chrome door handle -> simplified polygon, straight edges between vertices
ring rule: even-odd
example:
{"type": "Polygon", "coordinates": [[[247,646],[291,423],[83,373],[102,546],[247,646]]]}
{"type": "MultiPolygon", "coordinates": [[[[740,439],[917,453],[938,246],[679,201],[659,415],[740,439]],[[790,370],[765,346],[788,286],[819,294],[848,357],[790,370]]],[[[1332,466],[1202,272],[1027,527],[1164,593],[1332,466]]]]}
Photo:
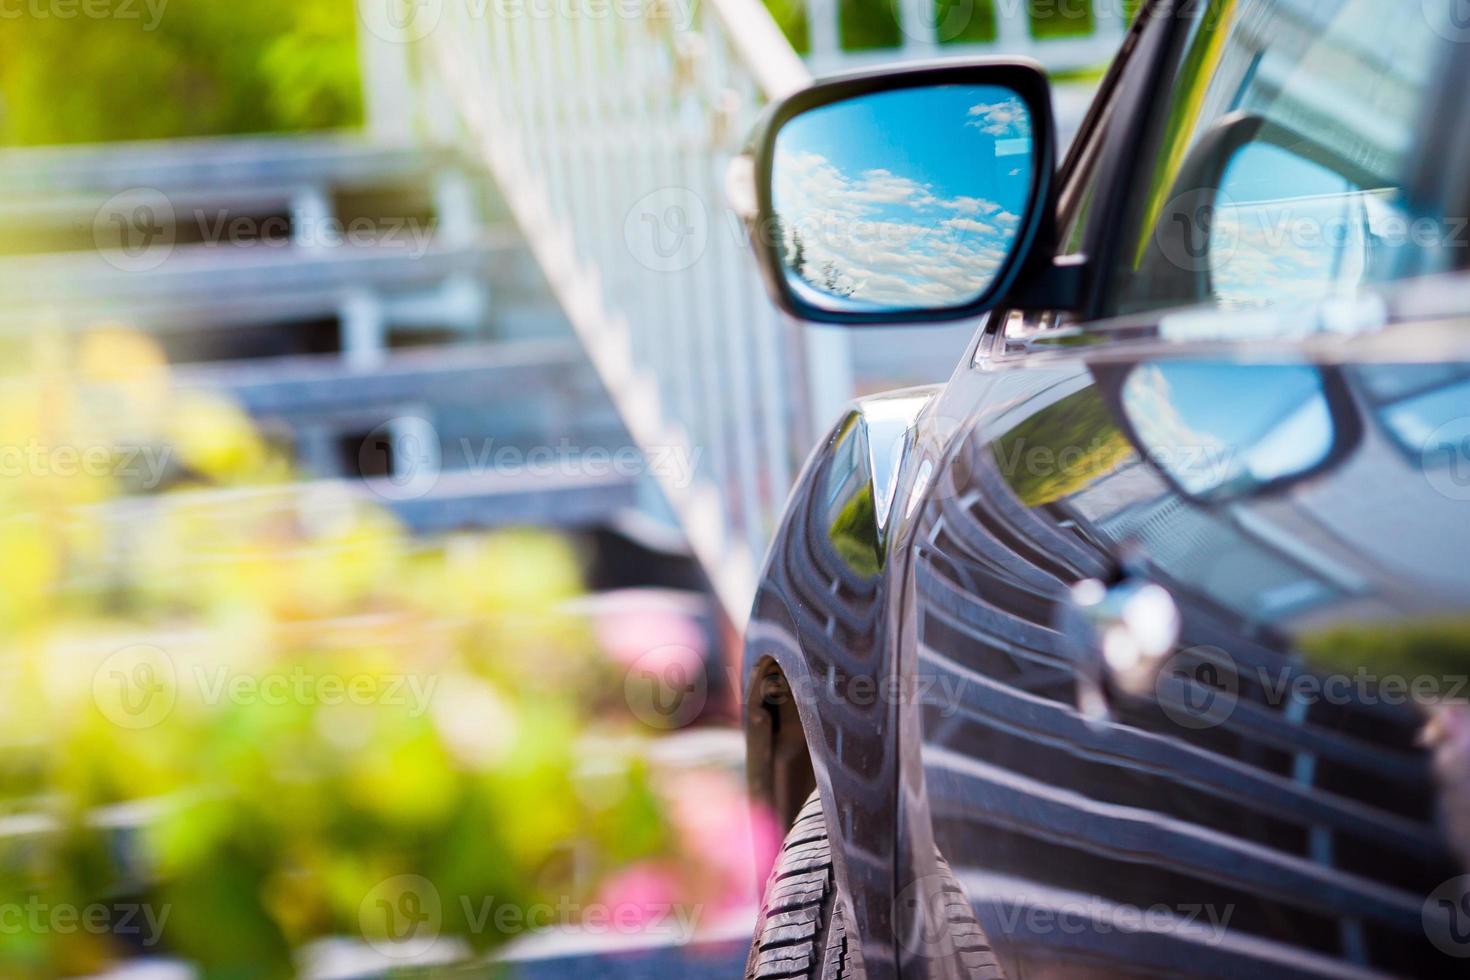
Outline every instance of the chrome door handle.
{"type": "Polygon", "coordinates": [[[1115,690],[1137,698],[1151,694],[1163,669],[1178,642],[1181,628],[1180,610],[1168,590],[1142,577],[1129,576],[1110,586],[1096,579],[1085,580],[1073,586],[1065,600],[1060,627],[1071,643],[1078,660],[1078,685],[1079,711],[1088,718],[1100,720],[1108,715],[1108,690],[1115,690]]]}

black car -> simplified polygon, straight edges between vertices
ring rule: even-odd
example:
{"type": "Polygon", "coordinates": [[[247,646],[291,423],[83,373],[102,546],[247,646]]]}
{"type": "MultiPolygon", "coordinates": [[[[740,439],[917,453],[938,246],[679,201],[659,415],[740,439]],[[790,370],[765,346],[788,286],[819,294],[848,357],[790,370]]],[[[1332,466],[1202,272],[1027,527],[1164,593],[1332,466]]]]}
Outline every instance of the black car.
{"type": "Polygon", "coordinates": [[[744,684],[751,784],[790,830],[770,880],[746,974],[751,977],[1364,977],[1470,975],[1470,277],[1470,12],[1461,0],[1162,0],[1144,5],[1064,161],[1058,166],[1046,76],[1027,61],[939,64],[826,81],[773,107],[752,143],[759,210],[751,230],[770,289],[785,310],[809,320],[855,327],[984,316],[949,383],[862,400],[808,462],[777,535],[747,633],[744,684]]]}

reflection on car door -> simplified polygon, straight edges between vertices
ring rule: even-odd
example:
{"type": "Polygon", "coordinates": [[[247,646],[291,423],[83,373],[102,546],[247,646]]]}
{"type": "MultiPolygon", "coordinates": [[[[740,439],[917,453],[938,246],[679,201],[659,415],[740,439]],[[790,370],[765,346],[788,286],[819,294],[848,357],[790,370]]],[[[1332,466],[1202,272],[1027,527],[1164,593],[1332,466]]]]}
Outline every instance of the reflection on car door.
{"type": "MultiPolygon", "coordinates": [[[[962,420],[905,528],[912,610],[900,635],[902,665],[920,678],[915,724],[923,789],[902,880],[925,874],[929,839],[955,869],[1010,977],[1454,976],[1470,944],[1465,872],[1470,851],[1470,721],[1458,686],[1470,671],[1470,589],[1462,565],[1470,540],[1470,349],[1470,283],[1412,285],[1397,299],[1352,291],[1394,281],[1419,242],[1402,183],[1444,45],[1420,7],[1355,0],[1207,3],[1178,38],[1122,224],[1099,312],[1112,319],[1081,328],[996,330],[983,341],[973,371],[955,377],[936,412],[962,420]],[[1167,657],[1150,659],[1161,602],[1176,616],[1167,657]],[[1143,594],[1156,615],[1128,617],[1129,602],[1143,594]]],[[[917,975],[928,951],[911,943],[900,952],[917,975]]]]}
{"type": "MultiPolygon", "coordinates": [[[[1273,363],[1256,342],[1223,355],[1219,346],[1233,322],[1222,314],[1210,342],[1102,344],[1089,362],[1066,356],[1029,357],[1026,369],[978,371],[970,380],[983,406],[962,450],[929,492],[913,531],[914,650],[909,652],[929,697],[921,707],[922,766],[934,842],[956,869],[998,951],[1020,976],[1348,976],[1354,968],[1398,975],[1448,975],[1435,928],[1451,947],[1452,906],[1436,912],[1430,895],[1462,872],[1452,841],[1463,766],[1436,776],[1434,738],[1462,738],[1456,679],[1470,670],[1470,587],[1458,567],[1470,545],[1469,492],[1457,470],[1470,354],[1453,364],[1330,362],[1331,465],[1261,495],[1250,481],[1224,480],[1209,500],[1188,492],[1167,468],[1195,455],[1189,465],[1239,474],[1229,454],[1271,442],[1271,425],[1301,425],[1297,399],[1243,441],[1207,429],[1230,418],[1230,407],[1172,395],[1179,422],[1144,451],[1121,414],[1118,378],[1153,370],[1155,376],[1194,379],[1214,373],[1231,381],[1211,394],[1242,415],[1261,397],[1248,375],[1303,369],[1294,355],[1273,363]],[[1145,690],[1115,674],[1130,663],[1064,628],[1076,583],[1095,578],[1105,589],[1148,583],[1169,595],[1182,622],[1175,655],[1153,667],[1145,690]],[[1102,705],[1089,708],[1087,691],[1102,691],[1102,705]]],[[[1156,337],[1168,337],[1171,317],[1160,317],[1156,337]]]]}

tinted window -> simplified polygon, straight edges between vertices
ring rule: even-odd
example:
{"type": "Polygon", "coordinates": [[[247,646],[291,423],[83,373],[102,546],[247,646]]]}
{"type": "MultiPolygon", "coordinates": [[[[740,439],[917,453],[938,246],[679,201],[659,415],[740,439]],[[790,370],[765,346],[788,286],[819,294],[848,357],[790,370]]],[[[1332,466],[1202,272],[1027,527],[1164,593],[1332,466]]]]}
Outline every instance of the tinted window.
{"type": "Polygon", "coordinates": [[[1375,0],[1237,0],[1204,4],[1175,53],[1175,74],[1158,114],[1147,165],[1140,170],[1112,294],[1114,313],[1204,302],[1227,307],[1249,307],[1296,299],[1313,299],[1398,275],[1406,250],[1428,243],[1438,228],[1414,223],[1401,207],[1401,180],[1445,38],[1430,23],[1426,4],[1375,0]]]}

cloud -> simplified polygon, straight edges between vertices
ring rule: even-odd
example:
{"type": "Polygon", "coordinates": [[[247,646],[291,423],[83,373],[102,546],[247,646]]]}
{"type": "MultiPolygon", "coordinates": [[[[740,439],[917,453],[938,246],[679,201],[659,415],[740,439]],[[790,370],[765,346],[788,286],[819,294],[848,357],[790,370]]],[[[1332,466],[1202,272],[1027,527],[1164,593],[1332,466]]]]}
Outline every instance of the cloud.
{"type": "Polygon", "coordinates": [[[968,109],[965,125],[975,127],[990,135],[1000,138],[1021,138],[1031,136],[1030,115],[1029,110],[1017,96],[993,103],[983,103],[972,106],[968,109]]]}
{"type": "Polygon", "coordinates": [[[991,235],[996,234],[997,230],[994,226],[967,218],[955,218],[944,221],[943,226],[957,231],[991,235]]]}
{"type": "Polygon", "coordinates": [[[777,155],[775,198],[786,260],[800,259],[798,273],[811,286],[868,303],[898,306],[938,306],[969,299],[987,287],[1006,258],[1016,218],[994,202],[973,196],[939,197],[932,186],[884,169],[870,169],[851,176],[818,153],[777,155]]]}

